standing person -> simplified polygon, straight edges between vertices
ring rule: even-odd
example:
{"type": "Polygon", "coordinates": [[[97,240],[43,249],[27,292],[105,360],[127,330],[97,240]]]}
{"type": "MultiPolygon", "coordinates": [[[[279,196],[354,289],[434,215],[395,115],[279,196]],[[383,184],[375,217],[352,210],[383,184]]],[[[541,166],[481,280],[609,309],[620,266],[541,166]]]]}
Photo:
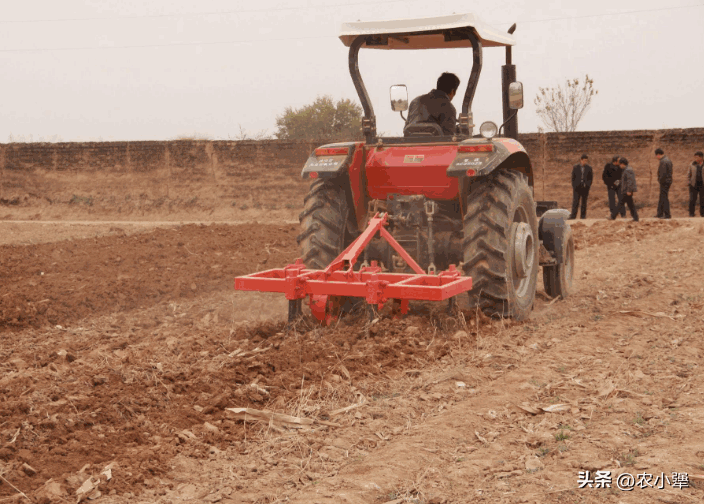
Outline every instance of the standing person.
{"type": "Polygon", "coordinates": [[[701,151],[697,151],[694,156],[694,160],[690,166],[688,172],[688,181],[690,197],[689,204],[689,217],[695,217],[695,206],[698,194],[699,198],[700,208],[700,216],[704,217],[704,176],[703,172],[704,160],[704,153],[701,151]]]}
{"type": "Polygon", "coordinates": [[[671,219],[669,200],[669,190],[672,183],[672,179],[673,167],[672,163],[661,148],[657,148],[655,152],[656,157],[659,161],[658,174],[658,180],[660,188],[658,205],[656,218],[667,219],[671,219]]]}
{"type": "MultiPolygon", "coordinates": [[[[605,165],[602,175],[602,179],[607,188],[610,213],[614,214],[620,202],[619,187],[622,174],[622,170],[619,165],[619,156],[614,156],[611,161],[605,165]]],[[[621,207],[621,216],[625,218],[625,207],[621,207]]]]}
{"type": "Polygon", "coordinates": [[[573,166],[572,175],[573,198],[572,211],[569,219],[576,219],[578,206],[581,198],[581,219],[586,219],[587,201],[593,178],[593,171],[591,166],[587,164],[588,156],[584,153],[580,159],[580,163],[573,166]]]}
{"type": "Polygon", "coordinates": [[[638,222],[639,220],[633,197],[633,195],[637,190],[636,180],[634,170],[630,167],[626,158],[623,157],[618,161],[623,171],[622,177],[620,185],[621,197],[617,211],[612,213],[611,219],[615,220],[616,216],[624,207],[627,204],[634,222],[638,222]]]}

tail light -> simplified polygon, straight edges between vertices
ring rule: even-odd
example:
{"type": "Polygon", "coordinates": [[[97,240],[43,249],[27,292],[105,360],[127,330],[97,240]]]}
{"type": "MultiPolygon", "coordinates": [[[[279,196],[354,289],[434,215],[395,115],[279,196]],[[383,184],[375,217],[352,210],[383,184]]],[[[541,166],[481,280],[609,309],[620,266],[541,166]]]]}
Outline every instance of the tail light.
{"type": "Polygon", "coordinates": [[[310,172],[309,175],[310,178],[314,179],[318,178],[318,172],[310,172]]]}
{"type": "Polygon", "coordinates": [[[348,147],[338,147],[336,148],[319,148],[315,149],[315,156],[325,156],[346,155],[350,152],[348,147]]]}
{"type": "Polygon", "coordinates": [[[466,172],[466,174],[468,177],[472,177],[476,175],[476,171],[472,169],[468,169],[466,172]]]}
{"type": "Polygon", "coordinates": [[[480,145],[460,145],[458,148],[458,153],[468,153],[489,152],[493,152],[494,149],[493,144],[482,144],[480,145]]]}

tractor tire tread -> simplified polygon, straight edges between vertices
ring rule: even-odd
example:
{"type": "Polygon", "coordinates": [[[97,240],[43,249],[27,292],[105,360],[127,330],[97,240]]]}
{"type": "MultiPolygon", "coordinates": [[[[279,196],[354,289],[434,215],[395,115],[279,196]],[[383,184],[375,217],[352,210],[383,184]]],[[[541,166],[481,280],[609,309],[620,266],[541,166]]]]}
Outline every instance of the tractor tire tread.
{"type": "Polygon", "coordinates": [[[463,221],[464,237],[462,241],[464,274],[473,278],[472,290],[469,292],[470,302],[481,309],[486,314],[492,316],[512,316],[521,320],[527,316],[525,306],[512,306],[511,280],[507,262],[509,255],[509,233],[513,215],[508,215],[516,204],[513,199],[528,190],[527,177],[522,173],[511,170],[500,169],[487,176],[476,180],[472,185],[467,196],[465,215],[463,221]]]}
{"type": "Polygon", "coordinates": [[[346,226],[345,220],[349,214],[344,190],[336,181],[319,179],[312,182],[308,193],[304,199],[304,209],[299,215],[301,230],[296,239],[300,247],[303,261],[307,268],[321,270],[328,266],[342,250],[346,226]]]}

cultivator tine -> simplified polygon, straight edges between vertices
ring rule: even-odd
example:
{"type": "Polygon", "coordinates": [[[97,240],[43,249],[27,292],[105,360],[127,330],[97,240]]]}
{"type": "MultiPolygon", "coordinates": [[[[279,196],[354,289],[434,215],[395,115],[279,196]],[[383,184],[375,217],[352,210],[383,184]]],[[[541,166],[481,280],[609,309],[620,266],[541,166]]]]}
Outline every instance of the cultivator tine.
{"type": "Polygon", "coordinates": [[[366,304],[366,310],[368,321],[369,322],[371,322],[376,319],[378,315],[374,305],[370,304],[366,304]]]}
{"type": "Polygon", "coordinates": [[[393,302],[392,313],[394,319],[398,319],[403,317],[408,313],[409,305],[409,299],[394,299],[393,302]]]}
{"type": "Polygon", "coordinates": [[[457,311],[457,306],[456,297],[451,297],[450,299],[449,297],[448,308],[448,313],[452,315],[453,314],[457,311]]]}
{"type": "Polygon", "coordinates": [[[302,299],[297,299],[293,300],[289,300],[288,315],[288,322],[291,323],[297,320],[302,314],[302,299]]]}

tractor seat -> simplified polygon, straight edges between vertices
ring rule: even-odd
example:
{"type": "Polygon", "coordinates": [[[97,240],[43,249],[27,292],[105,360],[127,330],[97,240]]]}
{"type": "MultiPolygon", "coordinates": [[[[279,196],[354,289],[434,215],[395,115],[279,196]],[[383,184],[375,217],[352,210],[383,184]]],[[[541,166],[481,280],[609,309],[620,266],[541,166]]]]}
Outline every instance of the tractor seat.
{"type": "Polygon", "coordinates": [[[407,124],[404,128],[403,132],[405,137],[412,136],[443,136],[443,131],[441,127],[437,123],[429,122],[420,122],[414,123],[407,124]]]}

